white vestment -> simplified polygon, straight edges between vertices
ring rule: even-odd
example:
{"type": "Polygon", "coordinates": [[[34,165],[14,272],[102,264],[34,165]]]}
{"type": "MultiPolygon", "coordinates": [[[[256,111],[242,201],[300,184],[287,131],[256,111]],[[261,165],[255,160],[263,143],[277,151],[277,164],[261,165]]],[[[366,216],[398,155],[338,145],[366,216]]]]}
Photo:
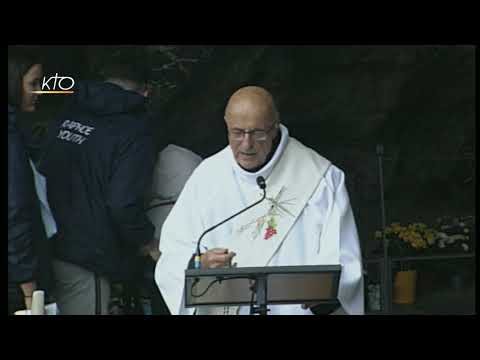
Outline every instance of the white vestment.
{"type": "Polygon", "coordinates": [[[162,226],[173,206],[172,203],[177,200],[185,184],[197,166],[201,163],[202,159],[200,156],[185,148],[172,144],[170,144],[159,153],[154,169],[150,199],[152,208],[146,214],[155,226],[155,238],[159,239],[162,226]],[[161,206],[152,207],[157,204],[161,206]]]}
{"type": "MultiPolygon", "coordinates": [[[[160,245],[161,256],[155,269],[155,280],[172,314],[192,314],[194,309],[184,307],[184,272],[189,261],[196,249],[196,242],[204,230],[260,199],[263,193],[256,183],[257,176],[262,176],[266,179],[267,199],[259,205],[215,229],[203,238],[202,245],[210,249],[216,247],[227,248],[237,254],[233,261],[238,267],[253,266],[331,265],[340,264],[342,268],[338,295],[343,311],[349,314],[364,314],[363,281],[361,255],[356,226],[345,185],[343,172],[317,153],[289,136],[287,128],[281,124],[281,141],[270,161],[260,170],[254,173],[246,172],[236,162],[229,146],[201,163],[188,180],[177,202],[164,223],[161,234],[160,245]]],[[[269,314],[283,314],[310,315],[312,311],[302,309],[300,305],[271,305],[269,314]]],[[[249,307],[234,308],[237,314],[249,314],[249,307]]],[[[218,309],[199,313],[224,313],[218,309]]]]}

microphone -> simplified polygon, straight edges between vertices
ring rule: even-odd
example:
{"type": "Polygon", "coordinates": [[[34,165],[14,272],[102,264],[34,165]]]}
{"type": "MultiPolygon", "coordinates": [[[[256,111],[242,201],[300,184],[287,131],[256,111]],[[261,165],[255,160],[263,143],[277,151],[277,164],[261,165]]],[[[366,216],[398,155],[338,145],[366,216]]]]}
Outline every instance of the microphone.
{"type": "Polygon", "coordinates": [[[259,187],[263,190],[265,190],[266,186],[266,184],[265,180],[262,176],[258,176],[260,177],[257,177],[256,181],[259,187]]]}
{"type": "Polygon", "coordinates": [[[200,244],[202,239],[205,235],[219,226],[223,224],[244,212],[264,201],[266,197],[266,184],[265,180],[262,176],[258,176],[256,180],[257,184],[263,191],[263,195],[261,199],[242,210],[236,213],[228,218],[206,230],[202,233],[198,241],[197,240],[197,245],[196,252],[194,260],[194,265],[195,269],[199,269],[201,265],[201,261],[200,256],[201,258],[200,244]]]}

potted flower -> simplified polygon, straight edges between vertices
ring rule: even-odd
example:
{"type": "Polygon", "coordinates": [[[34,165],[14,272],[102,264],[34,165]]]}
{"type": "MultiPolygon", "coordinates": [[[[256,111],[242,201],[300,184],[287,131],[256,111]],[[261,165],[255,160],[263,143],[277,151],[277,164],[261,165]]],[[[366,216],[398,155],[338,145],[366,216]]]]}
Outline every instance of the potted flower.
{"type": "MultiPolygon", "coordinates": [[[[403,225],[397,222],[395,222],[385,228],[385,237],[387,240],[389,254],[395,256],[412,256],[424,251],[434,244],[437,238],[437,231],[423,223],[416,223],[405,225],[403,225]]],[[[383,231],[376,231],[375,235],[376,239],[383,239],[383,231]]]]}
{"type": "MultiPolygon", "coordinates": [[[[437,220],[434,227],[430,227],[423,223],[414,223],[405,225],[395,222],[386,227],[384,231],[376,231],[375,236],[377,240],[383,240],[384,236],[387,241],[389,254],[392,256],[414,256],[418,254],[439,253],[454,253],[475,251],[475,218],[471,216],[464,217],[442,217],[437,220]]],[[[408,261],[399,261],[399,271],[395,273],[393,288],[393,302],[401,304],[410,304],[415,303],[417,272],[408,261]]],[[[458,278],[457,272],[452,271],[453,276],[457,276],[453,281],[457,287],[462,280],[458,278]]]]}
{"type": "MultiPolygon", "coordinates": [[[[383,239],[384,234],[388,244],[389,254],[396,256],[411,256],[423,252],[435,243],[437,236],[437,231],[423,223],[414,223],[405,225],[395,222],[385,228],[385,234],[381,231],[377,231],[375,235],[377,239],[383,239]]],[[[417,271],[412,267],[410,262],[406,261],[399,261],[400,270],[395,273],[393,288],[393,302],[399,304],[411,304],[415,302],[416,296],[417,271]]]]}

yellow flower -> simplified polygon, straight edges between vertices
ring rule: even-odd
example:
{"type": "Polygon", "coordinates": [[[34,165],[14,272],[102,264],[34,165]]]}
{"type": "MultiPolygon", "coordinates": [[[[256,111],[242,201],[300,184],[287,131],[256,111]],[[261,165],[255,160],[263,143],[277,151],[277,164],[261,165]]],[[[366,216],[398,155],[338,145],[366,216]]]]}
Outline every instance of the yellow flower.
{"type": "Polygon", "coordinates": [[[392,223],[391,226],[391,228],[394,233],[398,233],[402,230],[405,229],[398,223],[392,223]]]}

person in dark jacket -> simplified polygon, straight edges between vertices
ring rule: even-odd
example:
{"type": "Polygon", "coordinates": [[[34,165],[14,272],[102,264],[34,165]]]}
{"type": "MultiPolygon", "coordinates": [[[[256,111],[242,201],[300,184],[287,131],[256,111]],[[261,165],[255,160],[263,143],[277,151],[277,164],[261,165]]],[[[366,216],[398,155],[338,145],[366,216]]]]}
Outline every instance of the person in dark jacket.
{"type": "Polygon", "coordinates": [[[48,286],[48,276],[44,271],[48,266],[46,257],[41,256],[47,246],[45,230],[43,225],[40,211],[39,200],[36,193],[31,165],[25,145],[24,138],[19,130],[16,119],[17,111],[32,112],[36,110],[38,95],[33,92],[40,90],[40,83],[43,76],[42,65],[32,50],[22,47],[9,47],[8,52],[8,313],[12,315],[15,311],[26,308],[30,310],[33,291],[39,288],[45,291],[48,286]]]}
{"type": "Polygon", "coordinates": [[[104,68],[105,82],[87,81],[77,83],[75,93],[63,115],[50,127],[40,170],[47,178],[48,199],[58,226],[58,232],[54,239],[53,246],[56,301],[61,314],[107,314],[112,282],[128,282],[135,273],[137,263],[142,261],[140,254],[147,254],[159,243],[154,238],[154,227],[145,215],[145,197],[151,183],[155,159],[155,149],[146,109],[148,69],[141,59],[126,61],[115,60],[104,68]]]}

